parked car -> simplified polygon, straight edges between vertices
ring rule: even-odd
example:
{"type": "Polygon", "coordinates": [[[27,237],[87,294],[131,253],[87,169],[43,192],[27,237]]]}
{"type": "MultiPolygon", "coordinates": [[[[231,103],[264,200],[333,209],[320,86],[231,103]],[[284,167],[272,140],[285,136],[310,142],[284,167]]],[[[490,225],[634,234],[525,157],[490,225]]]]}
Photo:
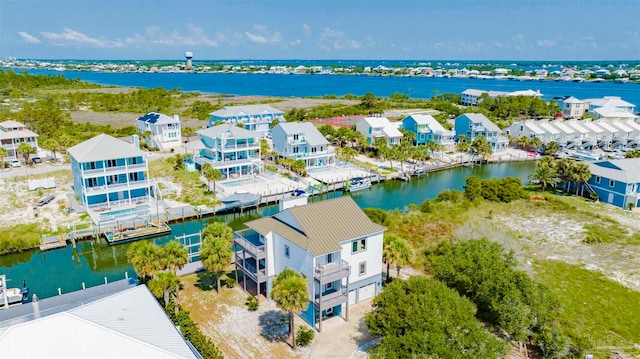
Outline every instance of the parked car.
{"type": "Polygon", "coordinates": [[[38,163],[42,163],[42,159],[39,157],[35,157],[31,158],[32,162],[38,164],[38,163]]]}
{"type": "Polygon", "coordinates": [[[14,167],[21,167],[21,164],[19,160],[15,159],[11,160],[11,166],[14,167]]]}
{"type": "Polygon", "coordinates": [[[37,205],[38,206],[43,206],[47,204],[52,201],[55,197],[56,196],[52,194],[43,197],[38,200],[37,205]]]}

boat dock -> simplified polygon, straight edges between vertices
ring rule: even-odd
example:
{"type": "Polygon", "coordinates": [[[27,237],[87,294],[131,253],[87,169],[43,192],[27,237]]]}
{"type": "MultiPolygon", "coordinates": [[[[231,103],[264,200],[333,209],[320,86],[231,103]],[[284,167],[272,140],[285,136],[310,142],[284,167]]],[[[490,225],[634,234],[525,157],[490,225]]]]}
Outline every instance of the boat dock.
{"type": "Polygon", "coordinates": [[[136,240],[164,235],[171,232],[171,228],[165,223],[162,222],[157,225],[151,224],[150,225],[136,228],[124,228],[111,232],[104,233],[105,238],[109,244],[113,244],[124,243],[136,240]]]}

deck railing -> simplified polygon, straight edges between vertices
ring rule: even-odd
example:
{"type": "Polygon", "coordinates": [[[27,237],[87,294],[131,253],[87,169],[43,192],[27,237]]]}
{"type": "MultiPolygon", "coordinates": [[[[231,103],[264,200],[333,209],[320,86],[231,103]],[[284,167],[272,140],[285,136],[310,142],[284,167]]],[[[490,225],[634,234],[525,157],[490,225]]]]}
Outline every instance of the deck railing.
{"type": "Polygon", "coordinates": [[[234,232],[234,242],[243,248],[250,253],[254,254],[256,256],[261,256],[265,255],[265,244],[260,245],[256,245],[251,241],[247,239],[238,232],[234,232]]]}

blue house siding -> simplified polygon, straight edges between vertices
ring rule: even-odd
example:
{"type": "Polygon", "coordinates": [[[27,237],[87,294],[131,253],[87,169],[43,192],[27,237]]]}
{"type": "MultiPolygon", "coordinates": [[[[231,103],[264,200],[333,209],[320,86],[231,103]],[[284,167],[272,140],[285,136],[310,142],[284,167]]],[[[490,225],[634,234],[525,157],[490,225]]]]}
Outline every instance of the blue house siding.
{"type": "MultiPolygon", "coordinates": [[[[598,195],[600,201],[614,205],[619,207],[626,208],[628,205],[626,198],[627,189],[632,185],[620,181],[616,181],[608,178],[595,175],[592,175],[588,182],[590,186],[598,195]]],[[[636,194],[640,186],[640,182],[636,186],[636,194]]],[[[638,206],[637,202],[633,205],[638,206]]]]}
{"type": "Polygon", "coordinates": [[[307,310],[303,311],[300,313],[300,317],[313,327],[315,327],[316,321],[316,311],[313,302],[310,301],[308,304],[307,310]]]}

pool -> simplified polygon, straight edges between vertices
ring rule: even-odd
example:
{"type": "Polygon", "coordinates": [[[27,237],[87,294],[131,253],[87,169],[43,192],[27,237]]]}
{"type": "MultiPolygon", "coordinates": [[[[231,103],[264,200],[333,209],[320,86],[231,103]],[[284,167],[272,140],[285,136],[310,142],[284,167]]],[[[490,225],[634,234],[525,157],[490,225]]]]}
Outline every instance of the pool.
{"type": "Polygon", "coordinates": [[[312,173],[315,174],[319,173],[332,172],[335,170],[333,167],[329,166],[322,166],[324,167],[319,167],[307,170],[308,173],[312,173]]]}
{"type": "Polygon", "coordinates": [[[226,187],[235,187],[247,184],[249,184],[253,183],[253,179],[251,178],[245,178],[247,179],[242,179],[221,183],[226,187]]]}
{"type": "Polygon", "coordinates": [[[141,215],[149,215],[150,210],[148,205],[140,205],[135,207],[106,212],[100,213],[100,221],[110,220],[120,218],[141,215]]]}

